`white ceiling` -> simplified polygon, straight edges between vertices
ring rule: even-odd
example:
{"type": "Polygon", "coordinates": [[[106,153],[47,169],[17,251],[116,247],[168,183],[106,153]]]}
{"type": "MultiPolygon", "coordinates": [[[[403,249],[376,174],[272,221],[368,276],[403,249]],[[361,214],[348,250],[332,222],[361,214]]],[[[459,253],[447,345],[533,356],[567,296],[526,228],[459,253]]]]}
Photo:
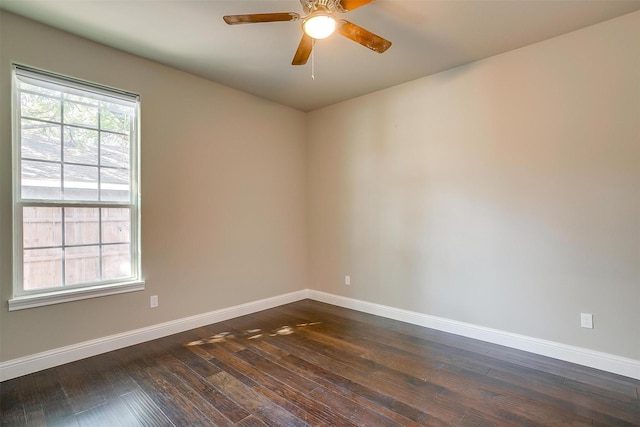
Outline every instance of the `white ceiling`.
{"type": "Polygon", "coordinates": [[[381,0],[344,14],[344,18],[394,42],[385,54],[377,54],[337,34],[317,42],[315,49],[315,79],[311,79],[312,61],[303,67],[290,65],[301,36],[300,21],[228,26],[222,20],[222,15],[233,14],[302,11],[299,0],[0,0],[1,8],[110,46],[159,62],[303,111],[312,110],[540,41],[640,9],[640,0],[381,0]]]}

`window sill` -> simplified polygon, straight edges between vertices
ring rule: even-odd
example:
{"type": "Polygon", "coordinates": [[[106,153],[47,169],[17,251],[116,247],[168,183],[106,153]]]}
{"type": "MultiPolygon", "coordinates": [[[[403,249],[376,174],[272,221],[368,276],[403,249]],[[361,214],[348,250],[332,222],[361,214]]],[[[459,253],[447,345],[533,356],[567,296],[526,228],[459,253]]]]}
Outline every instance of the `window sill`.
{"type": "Polygon", "coordinates": [[[117,294],[145,290],[145,281],[132,281],[130,282],[119,283],[83,288],[79,288],[17,297],[13,298],[8,301],[8,307],[9,311],[13,311],[68,302],[117,294]]]}

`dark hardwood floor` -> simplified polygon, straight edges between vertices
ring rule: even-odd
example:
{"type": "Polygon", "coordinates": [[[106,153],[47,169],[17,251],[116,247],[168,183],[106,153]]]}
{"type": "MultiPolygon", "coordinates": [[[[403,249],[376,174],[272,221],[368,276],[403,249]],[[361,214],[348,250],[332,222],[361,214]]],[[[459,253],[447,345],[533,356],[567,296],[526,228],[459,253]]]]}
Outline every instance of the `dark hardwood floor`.
{"type": "Polygon", "coordinates": [[[640,426],[639,381],[535,355],[308,300],[305,300],[61,366],[1,383],[0,403],[3,426],[267,426],[415,426],[434,425],[479,426],[502,425],[640,426]]]}

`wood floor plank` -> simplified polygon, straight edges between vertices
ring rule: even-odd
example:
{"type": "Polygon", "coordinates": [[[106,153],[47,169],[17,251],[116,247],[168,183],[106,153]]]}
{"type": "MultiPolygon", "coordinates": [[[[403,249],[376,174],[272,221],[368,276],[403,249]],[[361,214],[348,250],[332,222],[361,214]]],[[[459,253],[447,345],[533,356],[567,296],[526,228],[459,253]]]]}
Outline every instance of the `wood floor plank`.
{"type": "Polygon", "coordinates": [[[222,395],[212,388],[211,384],[201,378],[188,369],[179,361],[172,356],[167,355],[158,359],[164,370],[167,380],[174,388],[173,395],[178,394],[196,408],[205,417],[214,425],[227,425],[233,423],[220,409],[230,414],[243,413],[237,417],[236,421],[249,415],[243,411],[222,395]],[[231,405],[231,410],[227,411],[231,405]]]}
{"type": "Polygon", "coordinates": [[[37,385],[34,381],[35,375],[28,375],[6,382],[1,383],[2,387],[0,387],[0,400],[3,400],[4,393],[7,388],[5,388],[7,383],[14,383],[18,386],[19,396],[24,414],[25,423],[27,426],[36,425],[46,425],[46,417],[44,413],[42,400],[37,392],[37,385]]]}
{"type": "Polygon", "coordinates": [[[257,358],[248,358],[237,357],[246,353],[246,349],[236,352],[230,352],[219,346],[213,345],[207,349],[209,354],[217,360],[220,360],[242,372],[250,374],[252,378],[258,379],[258,384],[263,385],[265,381],[274,382],[270,380],[273,379],[284,385],[286,385],[303,394],[307,394],[319,386],[319,385],[303,376],[296,375],[295,373],[280,366],[257,358]]]}
{"type": "MultiPolygon", "coordinates": [[[[281,355],[276,347],[271,347],[272,352],[274,348],[279,355],[276,362],[317,382],[324,387],[371,410],[379,413],[403,426],[417,426],[428,417],[425,413],[390,396],[383,393],[378,383],[375,390],[341,376],[335,373],[301,359],[295,358],[289,354],[281,355]]],[[[256,345],[256,347],[265,350],[269,344],[263,342],[256,345]]],[[[436,425],[435,420],[431,420],[432,425],[436,425]]]]}
{"type": "Polygon", "coordinates": [[[46,425],[77,426],[78,423],[71,407],[67,401],[63,390],[58,380],[58,374],[56,368],[43,371],[28,375],[24,385],[30,383],[30,387],[23,387],[23,394],[32,393],[27,398],[28,401],[41,404],[40,408],[36,408],[36,413],[32,415],[36,418],[40,418],[39,410],[42,410],[42,415],[46,420],[46,425]]]}
{"type": "Polygon", "coordinates": [[[141,423],[137,419],[127,408],[115,408],[109,402],[101,405],[93,407],[76,415],[80,426],[85,427],[113,426],[114,427],[140,427],[141,423]]]}
{"type": "Polygon", "coordinates": [[[247,350],[243,350],[235,355],[258,370],[265,372],[276,381],[284,385],[282,386],[270,380],[261,381],[259,388],[262,392],[280,405],[295,413],[307,423],[318,426],[331,423],[347,427],[356,425],[333,408],[320,401],[310,397],[310,393],[321,385],[314,382],[314,387],[298,387],[295,382],[291,382],[292,379],[305,378],[303,385],[311,381],[302,375],[298,376],[284,367],[263,359],[247,350]],[[290,409],[292,405],[299,408],[300,412],[290,409]],[[270,370],[274,366],[279,366],[279,369],[270,370]],[[282,376],[283,370],[290,371],[282,376]]]}
{"type": "MultiPolygon", "coordinates": [[[[205,414],[210,420],[219,425],[226,425],[237,422],[249,416],[250,414],[225,395],[216,390],[206,379],[200,376],[179,361],[173,357],[163,357],[158,361],[169,370],[179,379],[178,384],[189,384],[189,388],[183,387],[184,393],[192,402],[196,404],[201,412],[205,407],[207,411],[205,414]]],[[[220,371],[214,373],[211,369],[211,376],[220,371]]]]}
{"type": "MultiPolygon", "coordinates": [[[[291,337],[290,341],[274,339],[269,342],[279,347],[288,349],[292,354],[286,358],[290,359],[292,364],[302,365],[307,372],[311,372],[315,369],[322,369],[322,375],[329,376],[333,373],[343,377],[350,384],[361,384],[372,389],[389,390],[401,402],[417,408],[425,408],[425,417],[432,417],[431,422],[433,423],[444,420],[449,423],[459,420],[463,414],[457,405],[447,407],[441,402],[434,401],[438,394],[442,391],[442,387],[432,385],[406,376],[400,373],[358,357],[352,357],[347,354],[343,354],[337,349],[326,350],[307,340],[303,337],[291,337]],[[299,354],[300,358],[293,354],[299,354]]],[[[333,384],[339,384],[343,381],[338,377],[333,377],[333,384]]],[[[347,390],[351,390],[352,386],[347,386],[347,390]]]]}
{"type": "Polygon", "coordinates": [[[319,425],[323,422],[334,421],[346,426],[351,424],[345,419],[338,414],[332,413],[329,408],[307,397],[307,394],[319,386],[315,383],[282,368],[273,370],[265,369],[265,365],[252,360],[248,361],[244,358],[238,356],[238,353],[246,352],[246,349],[236,353],[211,344],[207,351],[218,361],[222,361],[228,366],[233,367],[237,372],[242,371],[257,380],[258,385],[251,387],[278,405],[289,411],[310,425],[319,425]]]}
{"type": "Polygon", "coordinates": [[[276,389],[262,385],[259,385],[253,389],[300,419],[308,426],[318,427],[324,425],[329,421],[337,425],[342,425],[346,427],[355,425],[347,420],[340,414],[335,412],[334,409],[296,391],[285,387],[276,389]]]}
{"type": "MultiPolygon", "coordinates": [[[[564,425],[566,421],[566,411],[548,404],[544,401],[537,399],[528,392],[520,393],[512,387],[500,387],[489,378],[470,371],[462,371],[458,373],[441,370],[432,375],[431,380],[439,384],[446,384],[446,390],[441,396],[447,395],[453,400],[466,399],[470,407],[479,413],[487,413],[494,416],[510,413],[517,415],[519,422],[536,425],[564,425]],[[476,402],[472,406],[471,402],[476,402]]],[[[581,414],[571,413],[572,423],[576,425],[590,425],[592,421],[581,414]]]]}
{"type": "Polygon", "coordinates": [[[387,390],[384,384],[378,381],[358,383],[341,376],[336,373],[296,357],[266,343],[262,342],[252,348],[263,354],[274,354],[278,363],[319,383],[324,387],[337,393],[406,426],[423,425],[427,422],[431,425],[446,424],[424,412],[395,398],[396,394],[387,390]],[[364,384],[370,384],[371,388],[364,384]]]}
{"type": "Polygon", "coordinates": [[[220,369],[208,361],[206,355],[203,357],[191,350],[198,348],[195,346],[177,346],[170,350],[171,355],[172,355],[199,376],[203,378],[219,373],[220,369]]]}
{"type": "Polygon", "coordinates": [[[366,313],[310,300],[301,302],[307,305],[296,303],[283,306],[287,310],[304,310],[327,321],[335,319],[351,328],[354,322],[360,322],[372,329],[388,331],[392,335],[400,334],[411,337],[425,339],[432,344],[442,344],[454,349],[470,351],[479,354],[485,354],[495,347],[504,348],[496,345],[443,332],[403,322],[385,318],[366,313]]]}
{"type": "Polygon", "coordinates": [[[522,387],[531,393],[535,393],[536,398],[565,408],[573,414],[584,414],[597,421],[605,417],[605,413],[615,406],[616,410],[615,417],[619,423],[632,423],[637,421],[640,414],[640,408],[637,401],[626,404],[619,401],[605,401],[597,396],[576,393],[563,383],[556,383],[552,384],[531,380],[532,375],[527,375],[527,368],[521,368],[522,372],[518,373],[511,369],[494,369],[487,375],[510,384],[510,388],[522,387]]]}
{"type": "Polygon", "coordinates": [[[489,355],[499,360],[508,361],[538,369],[543,372],[552,373],[563,377],[577,385],[584,384],[595,391],[597,388],[601,394],[609,394],[613,396],[625,396],[633,399],[637,398],[636,388],[633,383],[630,383],[628,378],[613,374],[559,360],[549,358],[541,357],[537,355],[512,349],[501,349],[501,351],[492,350],[489,355]]]}
{"type": "MultiPolygon", "coordinates": [[[[455,348],[447,345],[434,343],[418,337],[401,334],[390,334],[371,327],[361,321],[351,321],[348,328],[341,327],[341,322],[329,317],[322,325],[329,328],[325,333],[336,339],[350,342],[367,349],[366,357],[378,362],[387,360],[387,353],[391,356],[388,360],[394,360],[400,365],[405,366],[418,364],[417,368],[421,371],[439,369],[443,363],[454,363],[458,365],[464,364],[468,369],[475,370],[481,373],[487,373],[496,364],[479,363],[478,354],[455,348]]],[[[484,357],[483,361],[490,360],[484,357]]],[[[308,332],[313,334],[313,329],[308,332]]]]}
{"type": "Polygon", "coordinates": [[[512,426],[515,424],[513,422],[508,420],[491,416],[484,414],[475,413],[475,411],[469,411],[459,425],[461,427],[488,427],[486,426],[503,427],[512,426]]]}
{"type": "Polygon", "coordinates": [[[226,372],[223,371],[208,378],[210,382],[216,386],[221,391],[234,400],[256,417],[271,426],[293,427],[298,426],[305,426],[305,422],[272,402],[264,396],[226,372]]]}
{"type": "Polygon", "coordinates": [[[140,360],[135,364],[130,366],[133,378],[141,385],[155,404],[173,424],[180,426],[186,424],[194,426],[205,426],[213,424],[190,400],[176,389],[171,373],[161,365],[152,362],[148,360],[140,360]]]}
{"type": "Polygon", "coordinates": [[[74,413],[80,413],[86,411],[95,407],[104,406],[107,402],[103,393],[106,383],[105,379],[101,376],[101,371],[96,370],[89,360],[81,360],[75,363],[62,365],[57,369],[59,381],[67,401],[74,413]]]}
{"type": "Polygon", "coordinates": [[[387,425],[413,427],[422,426],[640,426],[640,381],[529,353],[310,300],[304,300],[140,344],[0,383],[0,420],[3,426],[208,426],[374,426],[387,425]]]}
{"type": "Polygon", "coordinates": [[[2,397],[0,400],[0,426],[26,426],[26,421],[24,407],[20,395],[20,381],[14,381],[12,382],[8,382],[0,383],[0,394],[2,397]]]}
{"type": "Polygon", "coordinates": [[[253,416],[248,416],[234,425],[237,427],[263,427],[268,425],[264,423],[264,422],[257,418],[253,416]]]}
{"type": "Polygon", "coordinates": [[[145,427],[151,427],[155,426],[162,427],[169,427],[174,425],[150,397],[141,389],[136,389],[127,393],[122,396],[123,401],[128,408],[134,415],[140,424],[145,427]]]}
{"type": "Polygon", "coordinates": [[[369,425],[374,426],[401,426],[402,424],[395,421],[379,412],[370,410],[364,406],[359,404],[353,400],[344,398],[340,395],[324,387],[319,387],[309,394],[310,397],[324,402],[331,407],[339,414],[357,425],[365,426],[369,425]]]}

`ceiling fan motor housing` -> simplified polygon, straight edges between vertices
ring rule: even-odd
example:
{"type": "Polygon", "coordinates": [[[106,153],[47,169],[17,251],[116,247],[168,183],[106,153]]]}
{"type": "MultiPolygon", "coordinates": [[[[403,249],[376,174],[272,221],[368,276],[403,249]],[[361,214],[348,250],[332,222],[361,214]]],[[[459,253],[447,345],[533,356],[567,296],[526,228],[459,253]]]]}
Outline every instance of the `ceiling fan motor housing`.
{"type": "Polygon", "coordinates": [[[306,13],[311,13],[315,11],[322,10],[330,12],[335,10],[342,13],[346,12],[342,5],[341,0],[299,0],[302,6],[306,13]]]}

